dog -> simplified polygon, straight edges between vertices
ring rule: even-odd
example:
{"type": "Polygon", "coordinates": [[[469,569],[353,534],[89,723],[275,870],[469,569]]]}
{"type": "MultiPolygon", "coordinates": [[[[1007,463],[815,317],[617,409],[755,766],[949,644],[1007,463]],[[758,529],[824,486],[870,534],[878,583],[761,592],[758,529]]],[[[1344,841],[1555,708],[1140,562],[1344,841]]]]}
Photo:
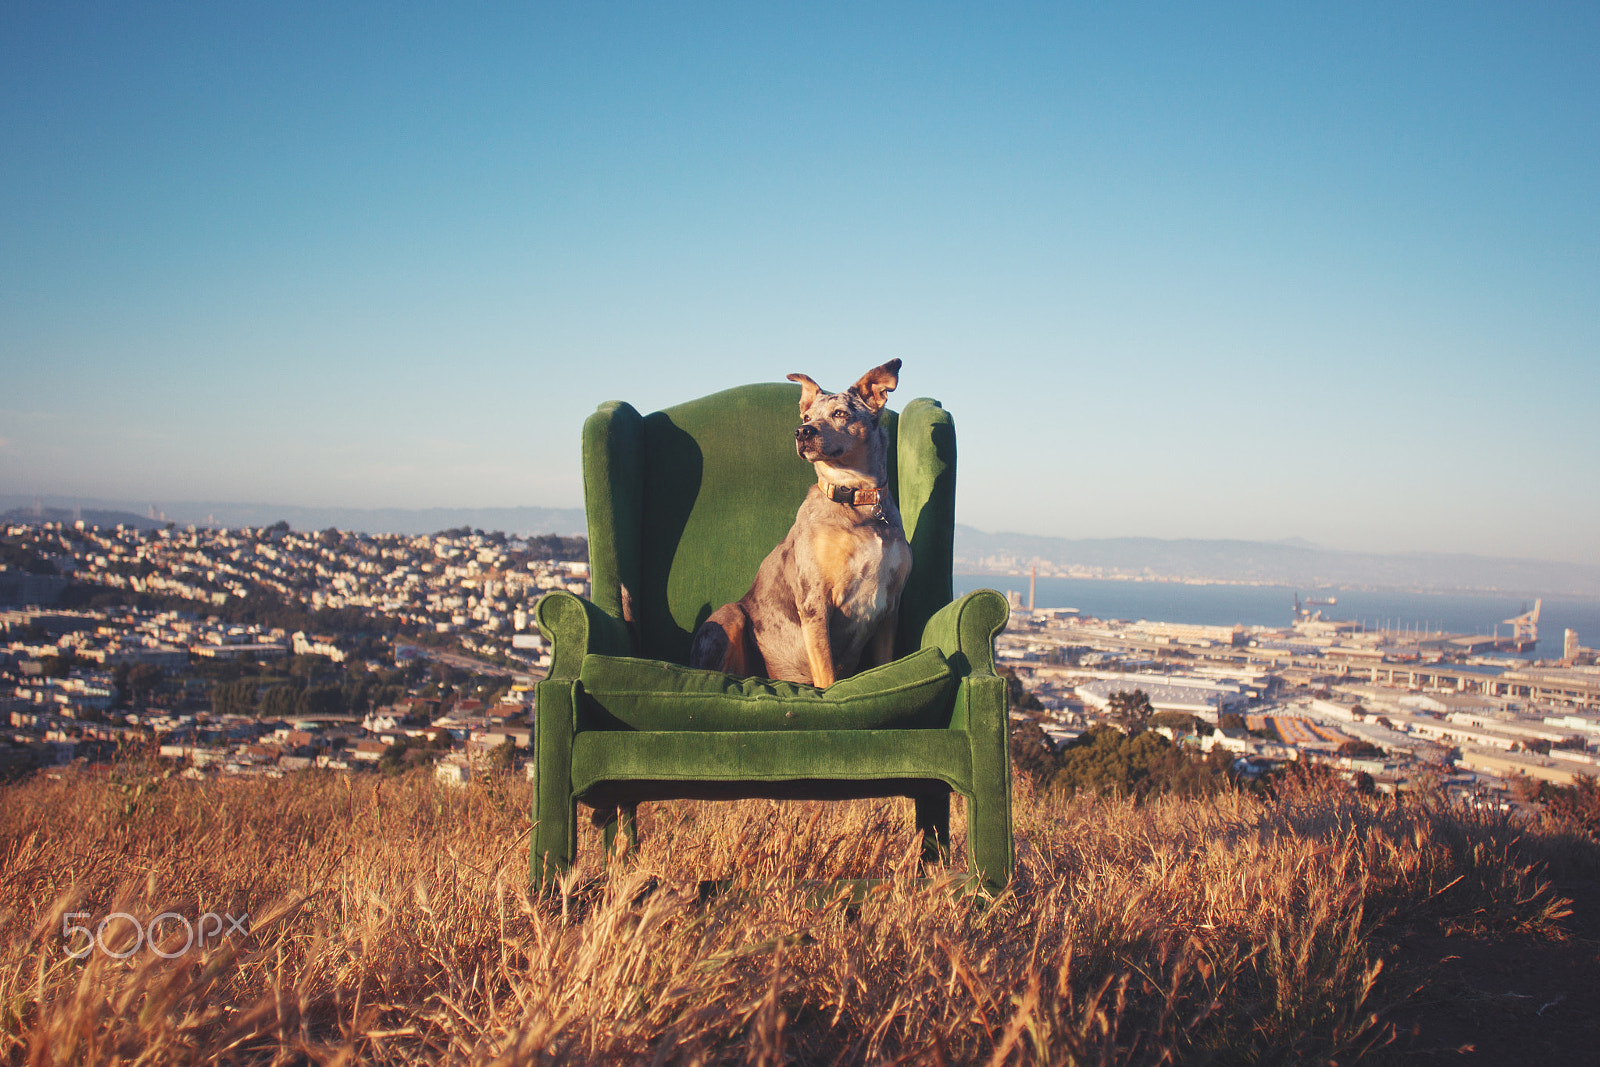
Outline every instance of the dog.
{"type": "Polygon", "coordinates": [[[737,602],[720,607],[695,631],[690,666],[824,687],[865,667],[891,661],[901,596],[913,558],[888,484],[888,436],[879,419],[889,393],[897,387],[901,360],[894,359],[865,373],[848,391],[827,394],[809,376],[797,373],[786,376],[801,385],[801,424],[794,434],[797,456],[813,464],[818,483],[810,488],[786,537],[762,562],[751,589],[737,602]]]}

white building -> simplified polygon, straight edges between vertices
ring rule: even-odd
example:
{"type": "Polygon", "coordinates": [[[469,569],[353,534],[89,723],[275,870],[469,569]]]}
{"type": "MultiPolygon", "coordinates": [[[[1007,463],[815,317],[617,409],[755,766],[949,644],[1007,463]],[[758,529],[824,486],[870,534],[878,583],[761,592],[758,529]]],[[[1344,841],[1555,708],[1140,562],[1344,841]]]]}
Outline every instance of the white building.
{"type": "Polygon", "coordinates": [[[1087,706],[1104,711],[1114,694],[1138,690],[1144,692],[1154,711],[1169,711],[1194,715],[1211,722],[1216,722],[1220,714],[1242,708],[1248,703],[1248,697],[1235,688],[1232,692],[1222,685],[1168,683],[1141,676],[1131,676],[1124,680],[1095,680],[1075,686],[1075,693],[1087,706]]]}

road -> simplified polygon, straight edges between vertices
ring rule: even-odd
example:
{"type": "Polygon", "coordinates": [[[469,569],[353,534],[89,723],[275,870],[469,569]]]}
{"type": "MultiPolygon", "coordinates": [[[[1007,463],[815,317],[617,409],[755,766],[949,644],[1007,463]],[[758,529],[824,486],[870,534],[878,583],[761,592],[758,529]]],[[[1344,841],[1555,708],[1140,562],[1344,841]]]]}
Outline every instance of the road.
{"type": "Polygon", "coordinates": [[[458,652],[417,645],[418,654],[430,660],[473,673],[492,676],[511,678],[530,677],[536,680],[543,676],[536,671],[508,668],[492,662],[475,658],[458,652]]]}

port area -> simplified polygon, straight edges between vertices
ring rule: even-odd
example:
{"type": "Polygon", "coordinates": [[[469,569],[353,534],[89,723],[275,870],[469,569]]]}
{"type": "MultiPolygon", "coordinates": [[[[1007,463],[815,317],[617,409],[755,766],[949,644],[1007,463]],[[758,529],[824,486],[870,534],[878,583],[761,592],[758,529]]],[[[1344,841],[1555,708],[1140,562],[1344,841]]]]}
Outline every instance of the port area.
{"type": "Polygon", "coordinates": [[[1071,608],[1028,609],[1014,598],[1012,620],[997,642],[997,658],[1039,701],[1035,711],[1013,711],[1014,719],[1034,721],[1058,749],[1098,723],[1110,723],[1113,696],[1138,689],[1149,701],[1159,729],[1177,743],[1208,752],[1220,746],[1233,754],[1238,772],[1257,775],[1300,759],[1326,762],[1384,793],[1436,789],[1457,803],[1507,809],[1520,803],[1516,783],[1523,778],[1570,785],[1579,775],[1600,775],[1600,673],[1593,651],[1569,642],[1565,659],[1541,662],[1504,654],[1537,632],[1498,638],[1432,632],[1367,630],[1358,623],[1328,621],[1298,601],[1289,626],[1213,626],[1085,617],[1071,608]]]}

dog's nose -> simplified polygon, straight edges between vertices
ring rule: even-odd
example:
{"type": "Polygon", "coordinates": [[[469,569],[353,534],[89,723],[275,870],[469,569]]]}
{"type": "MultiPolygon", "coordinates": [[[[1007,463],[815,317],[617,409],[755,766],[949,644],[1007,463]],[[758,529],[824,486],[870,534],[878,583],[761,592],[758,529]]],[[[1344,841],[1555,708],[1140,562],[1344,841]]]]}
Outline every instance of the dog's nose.
{"type": "Polygon", "coordinates": [[[797,441],[813,437],[817,434],[816,427],[809,425],[803,425],[795,430],[795,437],[797,441]]]}

